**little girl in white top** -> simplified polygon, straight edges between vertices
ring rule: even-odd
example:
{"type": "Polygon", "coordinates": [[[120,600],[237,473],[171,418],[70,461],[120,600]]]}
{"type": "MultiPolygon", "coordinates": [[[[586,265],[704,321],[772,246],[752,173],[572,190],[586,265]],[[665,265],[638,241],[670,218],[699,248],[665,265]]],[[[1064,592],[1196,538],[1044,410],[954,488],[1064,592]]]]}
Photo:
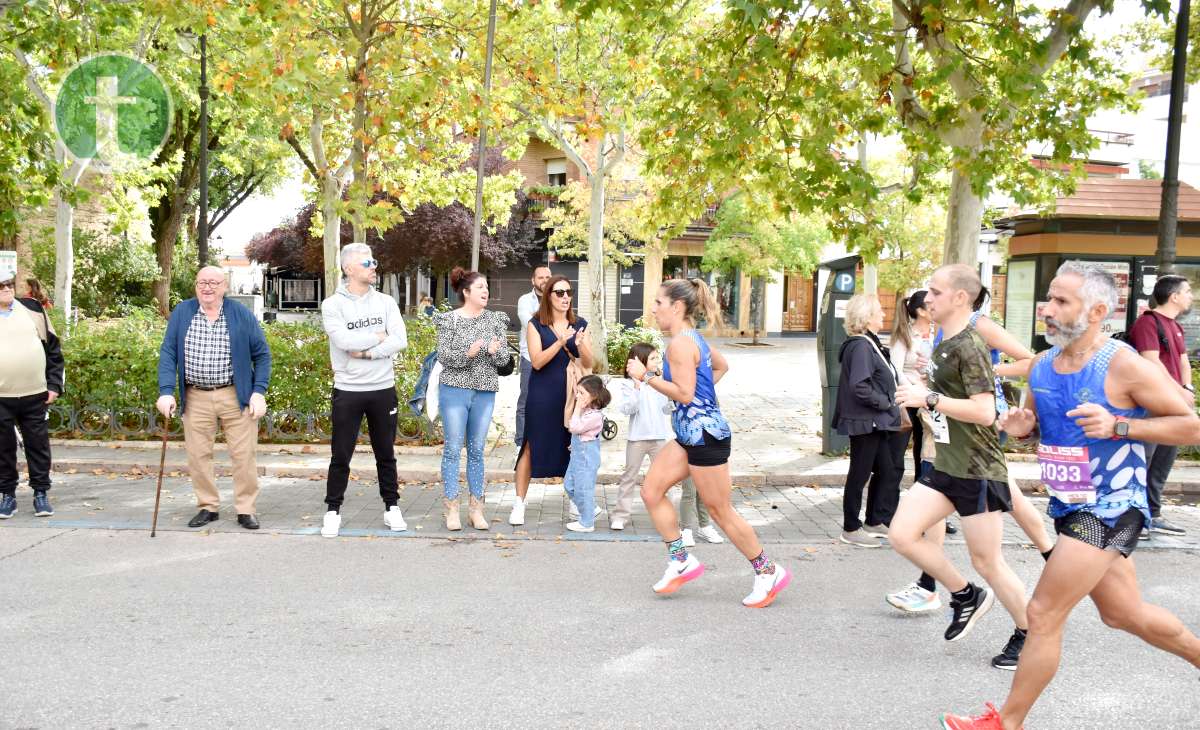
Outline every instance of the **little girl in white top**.
{"type": "MultiPolygon", "coordinates": [[[[621,380],[622,393],[619,410],[629,417],[625,470],[621,478],[617,503],[610,513],[610,527],[614,530],[623,530],[630,517],[634,493],[638,486],[638,478],[641,467],[647,456],[652,459],[674,435],[671,420],[672,404],[666,396],[627,376],[621,380]]],[[[634,344],[630,349],[629,358],[636,358],[652,370],[661,367],[661,359],[654,345],[642,342],[634,344]],[[659,363],[652,364],[655,357],[659,363]]]]}

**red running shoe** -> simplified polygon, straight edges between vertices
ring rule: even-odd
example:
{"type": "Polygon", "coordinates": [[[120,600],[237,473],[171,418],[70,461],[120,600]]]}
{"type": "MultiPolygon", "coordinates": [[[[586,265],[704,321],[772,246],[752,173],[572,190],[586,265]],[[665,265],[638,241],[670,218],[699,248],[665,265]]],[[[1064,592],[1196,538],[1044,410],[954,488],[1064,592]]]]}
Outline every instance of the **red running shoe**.
{"type": "Polygon", "coordinates": [[[945,730],[1004,730],[999,713],[992,703],[986,703],[986,712],[980,716],[968,717],[947,714],[943,714],[941,718],[941,727],[945,730]]]}

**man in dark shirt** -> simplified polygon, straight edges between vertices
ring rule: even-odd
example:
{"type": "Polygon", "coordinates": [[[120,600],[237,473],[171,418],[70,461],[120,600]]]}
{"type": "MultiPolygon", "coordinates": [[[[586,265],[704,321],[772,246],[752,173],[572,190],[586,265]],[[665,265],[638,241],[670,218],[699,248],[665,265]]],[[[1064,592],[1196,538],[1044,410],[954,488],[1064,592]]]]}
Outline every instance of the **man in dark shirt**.
{"type": "MultiPolygon", "coordinates": [[[[1191,372],[1183,329],[1176,319],[1190,310],[1192,303],[1191,285],[1186,278],[1176,275],[1165,275],[1158,278],[1152,293],[1153,308],[1138,318],[1130,332],[1130,343],[1145,358],[1161,365],[1179,387],[1179,394],[1193,407],[1195,398],[1191,379],[1191,372]]],[[[1178,447],[1147,444],[1147,489],[1152,519],[1150,531],[1174,535],[1184,535],[1185,531],[1162,518],[1160,514],[1163,488],[1178,452],[1178,447]]],[[[1146,540],[1150,535],[1144,529],[1140,537],[1146,540]]]]}

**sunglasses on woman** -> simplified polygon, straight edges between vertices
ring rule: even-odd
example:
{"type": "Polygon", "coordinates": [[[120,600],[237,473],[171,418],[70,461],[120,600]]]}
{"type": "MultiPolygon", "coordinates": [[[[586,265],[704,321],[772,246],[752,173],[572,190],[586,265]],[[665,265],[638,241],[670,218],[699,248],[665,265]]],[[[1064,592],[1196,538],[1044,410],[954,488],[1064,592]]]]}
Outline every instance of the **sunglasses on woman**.
{"type": "Polygon", "coordinates": [[[563,298],[567,298],[571,297],[572,289],[555,289],[551,291],[556,297],[563,298]]]}

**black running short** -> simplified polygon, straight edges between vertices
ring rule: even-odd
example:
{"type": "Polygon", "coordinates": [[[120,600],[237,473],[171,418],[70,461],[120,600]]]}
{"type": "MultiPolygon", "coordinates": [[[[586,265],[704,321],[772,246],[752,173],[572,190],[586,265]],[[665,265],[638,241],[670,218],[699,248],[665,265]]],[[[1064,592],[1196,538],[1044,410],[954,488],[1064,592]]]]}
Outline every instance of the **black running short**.
{"type": "Polygon", "coordinates": [[[945,496],[954,506],[957,513],[963,517],[995,511],[1008,512],[1012,510],[1012,501],[1008,483],[999,481],[960,478],[949,475],[934,469],[923,476],[920,482],[945,496]]]}
{"type": "Polygon", "coordinates": [[[1139,509],[1131,508],[1120,516],[1113,527],[1109,527],[1104,521],[1089,511],[1080,510],[1055,519],[1054,523],[1056,532],[1060,535],[1070,537],[1102,550],[1115,550],[1128,559],[1137,545],[1139,535],[1144,525],[1144,515],[1139,509]]]}
{"type": "Polygon", "coordinates": [[[686,453],[687,462],[690,466],[703,467],[719,466],[728,463],[731,452],[731,436],[719,440],[706,431],[703,434],[703,443],[698,445],[688,445],[677,441],[686,453]]]}

